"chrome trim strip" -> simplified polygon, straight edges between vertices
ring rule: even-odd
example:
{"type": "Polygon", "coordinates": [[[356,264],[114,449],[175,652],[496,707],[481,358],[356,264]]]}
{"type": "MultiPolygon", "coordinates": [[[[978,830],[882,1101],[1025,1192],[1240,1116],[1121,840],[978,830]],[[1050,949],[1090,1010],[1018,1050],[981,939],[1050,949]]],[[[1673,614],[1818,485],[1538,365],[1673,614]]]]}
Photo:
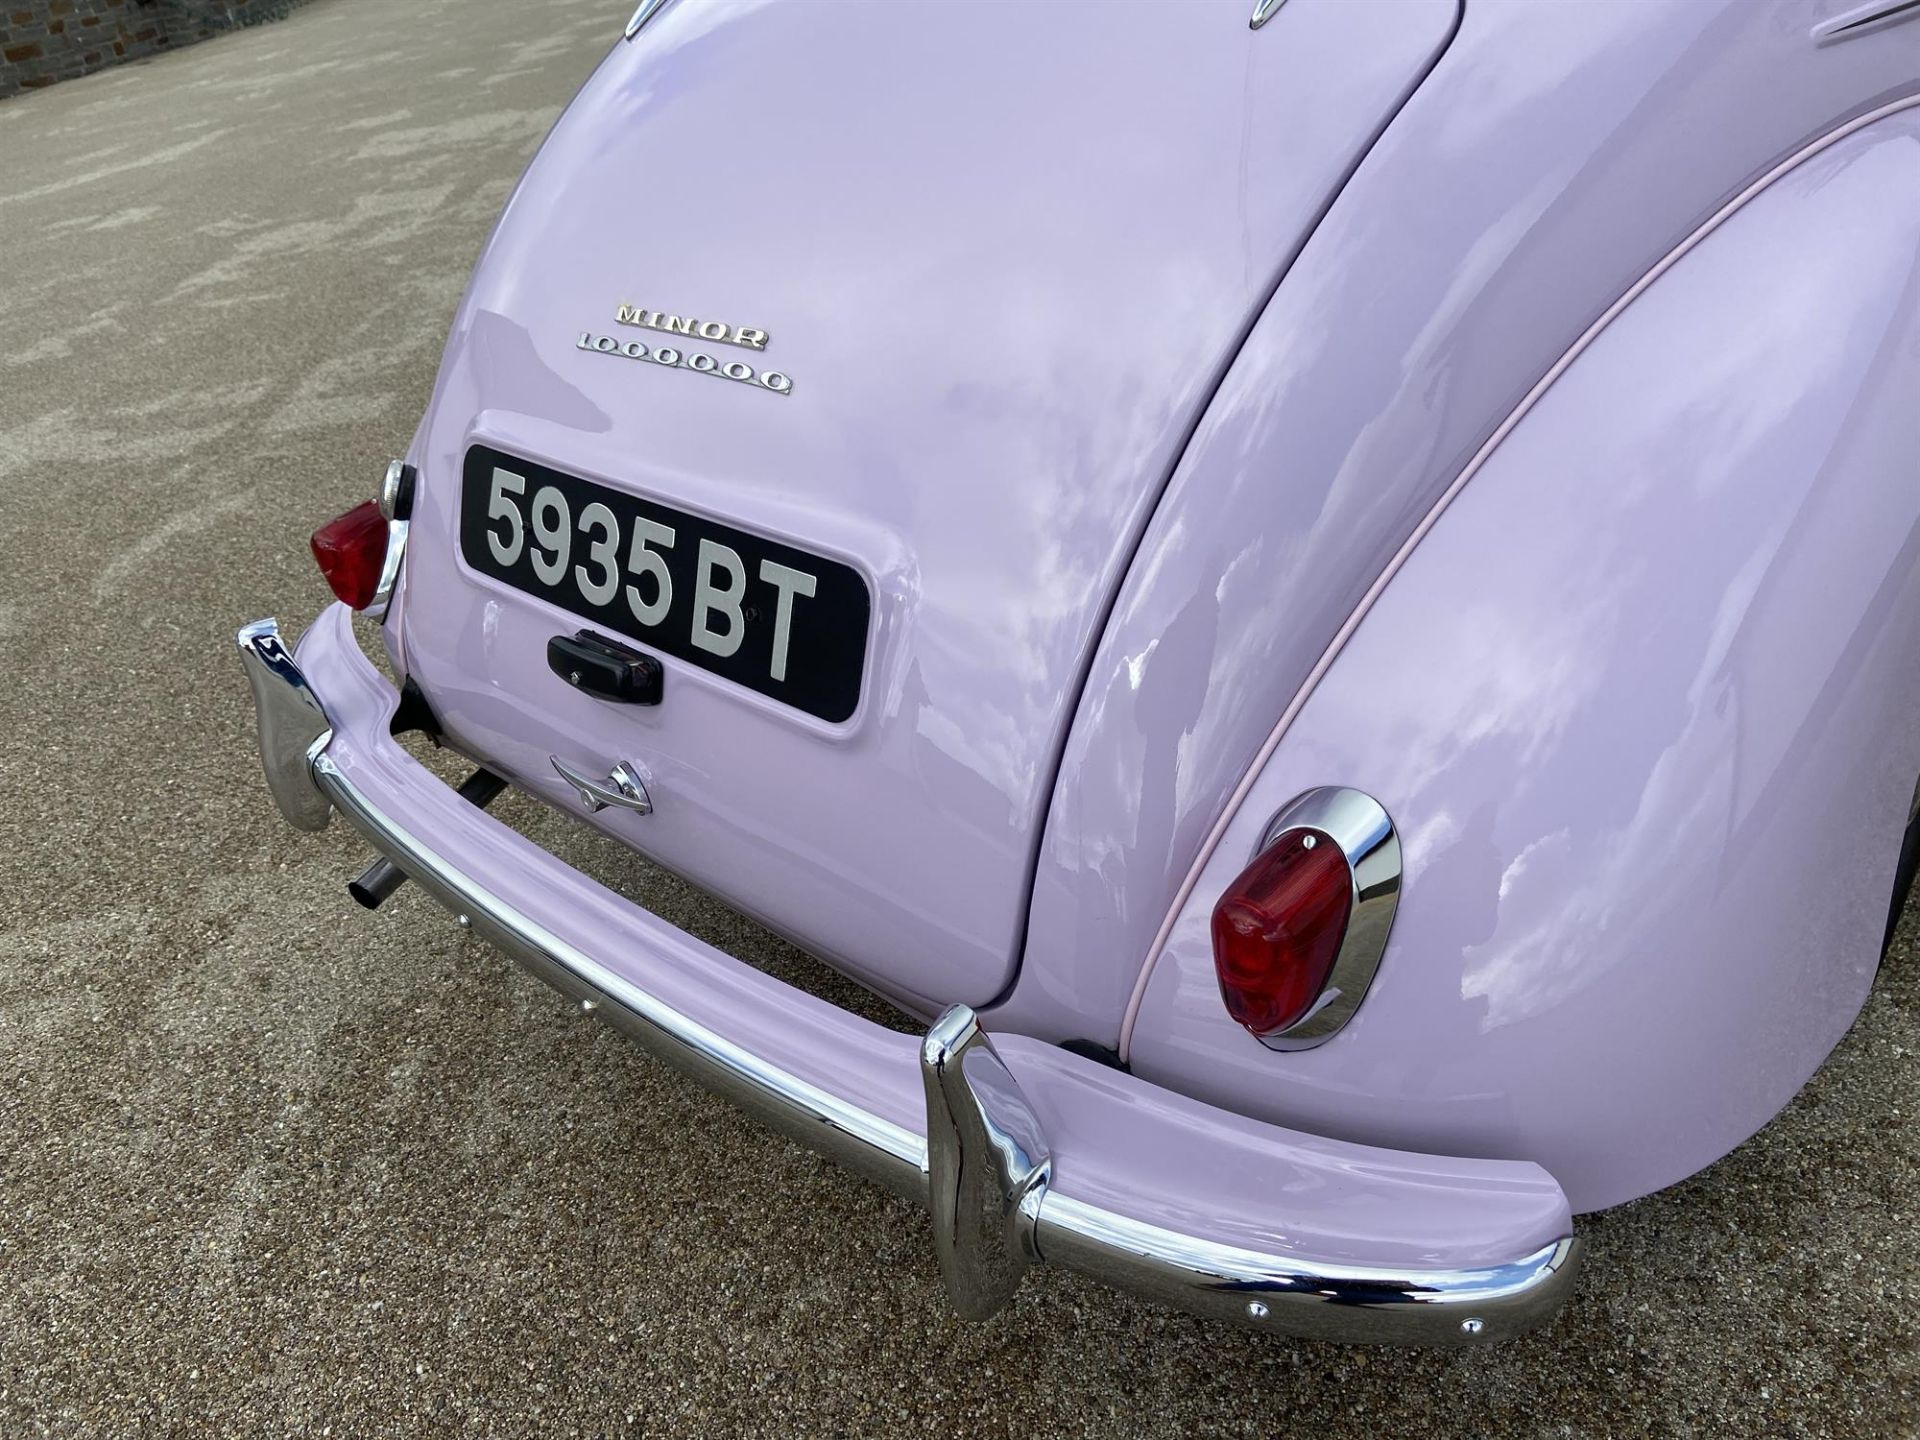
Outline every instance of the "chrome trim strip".
{"type": "Polygon", "coordinates": [[[398,515],[402,486],[408,469],[404,461],[395,459],[390,461],[384,473],[377,501],[380,512],[386,519],[405,518],[398,515]]]}
{"type": "Polygon", "coordinates": [[[1882,29],[1904,20],[1920,18],[1920,0],[1873,0],[1873,2],[1829,18],[1815,25],[1809,36],[1817,45],[1854,38],[1868,32],[1882,29]]]}
{"type": "Polygon", "coordinates": [[[398,583],[407,545],[412,494],[408,481],[411,468],[401,459],[392,459],[386,467],[377,498],[378,509],[388,523],[388,533],[381,574],[374,595],[365,612],[373,619],[384,621],[398,583]]]}
{"type": "Polygon", "coordinates": [[[618,975],[454,868],[423,838],[373,804],[324,750],[333,737],[322,705],[269,619],[239,632],[259,712],[263,759],[270,783],[292,822],[314,813],[282,798],[284,780],[304,773],[323,825],[329,803],[382,854],[450,911],[532,971],[662,1059],[783,1133],[934,1211],[943,1242],[942,1263],[964,1313],[988,1313],[997,1291],[984,1263],[996,1259],[1018,1273],[1042,1259],[1206,1316],[1277,1332],[1358,1341],[1427,1345],[1481,1344],[1532,1328],[1557,1312],[1570,1288],[1580,1244],[1569,1236],[1512,1263],[1481,1270],[1419,1270],[1316,1263],[1225,1245],[1141,1221],[1059,1192],[1040,1125],[970,1011],[950,1010],[922,1042],[922,1073],[929,1090],[928,1138],[824,1090],[721,1036],[618,975]]]}
{"type": "Polygon", "coordinates": [[[1344,853],[1351,871],[1352,889],[1347,927],[1325,988],[1310,1012],[1286,1029],[1258,1037],[1270,1050],[1299,1051],[1325,1043],[1352,1018],[1374,979],[1392,927],[1402,878],[1402,853],[1395,828],[1385,809],[1362,791],[1338,787],[1322,787],[1303,793],[1274,816],[1254,852],[1256,856],[1293,829],[1316,829],[1331,835],[1344,853]]]}
{"type": "Polygon", "coordinates": [[[624,40],[631,41],[651,18],[666,4],[668,0],[641,0],[626,24],[623,34],[624,40]]]}
{"type": "Polygon", "coordinates": [[[410,525],[407,519],[389,519],[387,523],[387,541],[381,574],[375,592],[364,613],[376,621],[384,620],[397,587],[404,559],[410,525]]]}
{"type": "Polygon", "coordinates": [[[1250,29],[1256,31],[1263,27],[1278,11],[1286,0],[1256,0],[1249,24],[1250,29]]]}

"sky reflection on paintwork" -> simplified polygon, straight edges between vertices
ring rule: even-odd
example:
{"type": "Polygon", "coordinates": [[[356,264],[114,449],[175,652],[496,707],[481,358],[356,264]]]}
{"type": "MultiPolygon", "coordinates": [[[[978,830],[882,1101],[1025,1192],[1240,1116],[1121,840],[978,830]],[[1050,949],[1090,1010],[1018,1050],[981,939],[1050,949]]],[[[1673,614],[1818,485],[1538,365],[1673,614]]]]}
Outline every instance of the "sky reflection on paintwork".
{"type": "Polygon", "coordinates": [[[1246,1097],[1276,1064],[1228,1022],[1217,999],[1202,918],[1270,810],[1306,785],[1337,777],[1377,795],[1402,826],[1408,879],[1386,964],[1347,1036],[1287,1064],[1274,1115],[1388,1143],[1459,1144],[1465,1153],[1530,1153],[1604,1204],[1703,1164],[1701,1132],[1735,1142],[1773,1112],[1852,1018],[1877,950],[1886,894],[1803,882],[1810,847],[1848,873],[1888,873],[1895,844],[1854,856],[1846,842],[1899,831],[1915,761],[1886,742],[1912,692],[1864,680],[1880,640],[1920,621],[1912,570],[1918,497],[1908,482],[1920,427],[1920,119],[1886,121],[1789,175],[1637,300],[1514,430],[1389,587],[1301,715],[1204,876],[1143,1017],[1134,1055],[1142,1070],[1246,1097]],[[1648,1130],[1623,1149],[1594,1147],[1595,1127],[1628,1126],[1680,1086],[1717,1096],[1691,1137],[1648,1130]]]}
{"type": "MultiPolygon", "coordinates": [[[[457,391],[434,442],[451,457],[473,415],[511,411],[512,366],[480,363],[512,326],[534,338],[527,366],[564,375],[578,407],[551,406],[512,436],[538,457],[858,564],[874,575],[877,612],[864,710],[833,735],[687,673],[644,737],[668,796],[646,834],[659,859],[734,898],[749,871],[756,909],[817,950],[917,995],[984,1001],[1009,977],[1036,837],[1080,675],[1140,526],[1245,326],[1353,157],[1448,32],[1453,0],[1393,7],[1302,7],[1285,46],[1252,45],[1231,0],[1211,6],[1128,7],[1089,27],[1068,7],[1033,7],[1014,47],[1000,18],[978,8],[672,5],[611,57],[554,131],[497,231],[466,314],[483,318],[449,350],[457,391]],[[620,302],[767,330],[765,364],[793,378],[786,398],[574,350],[582,327],[611,328],[620,302]]],[[[549,712],[544,665],[510,659],[539,638],[526,610],[494,653],[488,724],[512,723],[588,755],[635,743],[632,723],[549,712]]]]}
{"type": "MultiPolygon", "coordinates": [[[[1295,264],[1209,409],[1155,518],[1089,678],[1041,853],[1028,951],[1058,971],[1051,990],[1119,1024],[1136,976],[1115,973],[1114,954],[1149,955],[1157,927],[1252,757],[1368,585],[1494,427],[1587,325],[1698,222],[1704,196],[1725,195],[1894,77],[1893,59],[1863,46],[1815,74],[1794,61],[1796,84],[1756,111],[1753,90],[1804,37],[1784,34],[1761,6],[1706,3],[1691,6],[1471,7],[1453,46],[1355,176],[1295,264]],[[1211,578],[1224,576],[1212,649],[1158,673],[1182,694],[1140,684],[1129,664],[1211,578]],[[1151,833],[1133,787],[1098,784],[1139,764],[1176,767],[1172,832],[1151,833]],[[1187,720],[1193,693],[1206,696],[1197,720],[1187,720]],[[1102,888],[1075,885],[1097,865],[1102,888]]],[[[1741,317],[1765,322],[1766,302],[1752,302],[1741,317]]]]}

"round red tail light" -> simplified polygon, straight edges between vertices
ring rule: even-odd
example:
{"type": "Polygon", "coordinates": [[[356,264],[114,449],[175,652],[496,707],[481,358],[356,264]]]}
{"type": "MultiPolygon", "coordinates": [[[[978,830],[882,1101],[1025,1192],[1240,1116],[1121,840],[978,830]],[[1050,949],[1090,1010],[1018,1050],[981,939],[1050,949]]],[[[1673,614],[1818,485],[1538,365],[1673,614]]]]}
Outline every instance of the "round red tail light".
{"type": "Polygon", "coordinates": [[[1384,808],[1364,792],[1344,787],[1322,787],[1299,794],[1271,819],[1260,851],[1221,896],[1212,914],[1211,936],[1218,983],[1229,1015],[1273,1050],[1304,1050],[1326,1042],[1350,1020],[1371,987],[1393,924],[1402,877],[1401,852],[1396,828],[1384,808]]]}
{"type": "Polygon", "coordinates": [[[1345,938],[1354,901],[1354,876],[1340,845],[1326,832],[1297,828],[1279,835],[1231,884],[1214,909],[1212,920],[1213,953],[1222,996],[1232,1018],[1257,1036],[1270,1036],[1303,1019],[1324,991],[1345,938]]]}
{"type": "Polygon", "coordinates": [[[312,532],[311,550],[334,595],[357,611],[366,609],[376,598],[385,562],[388,542],[388,522],[375,501],[366,501],[312,532]]]}

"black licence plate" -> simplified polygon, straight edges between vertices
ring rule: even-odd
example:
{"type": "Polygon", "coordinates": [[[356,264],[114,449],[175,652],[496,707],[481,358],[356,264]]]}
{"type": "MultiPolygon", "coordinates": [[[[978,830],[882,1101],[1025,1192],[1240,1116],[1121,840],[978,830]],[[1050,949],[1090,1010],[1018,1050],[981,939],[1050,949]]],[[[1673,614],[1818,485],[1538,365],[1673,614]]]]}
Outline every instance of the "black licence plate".
{"type": "Polygon", "coordinates": [[[856,570],[842,563],[477,445],[464,459],[460,552],[473,569],[574,612],[596,628],[613,631],[832,723],[849,718],[858,704],[871,603],[866,583],[856,570]]]}

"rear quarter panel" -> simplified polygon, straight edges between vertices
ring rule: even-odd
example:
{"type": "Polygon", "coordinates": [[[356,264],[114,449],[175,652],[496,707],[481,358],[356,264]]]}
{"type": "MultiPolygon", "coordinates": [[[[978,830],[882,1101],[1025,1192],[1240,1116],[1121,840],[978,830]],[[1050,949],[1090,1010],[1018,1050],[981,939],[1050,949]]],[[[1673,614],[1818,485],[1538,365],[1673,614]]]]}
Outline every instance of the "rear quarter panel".
{"type": "MultiPolygon", "coordinates": [[[[1143,961],[1156,951],[1179,895],[1269,736],[1338,631],[1412,531],[1502,420],[1595,319],[1732,197],[1808,143],[1920,86],[1920,19],[1838,43],[1816,44],[1811,29],[1850,0],[1696,0],[1629,5],[1612,0],[1472,0],[1454,42],[1357,170],[1279,285],[1185,449],[1122,587],[1078,703],[1040,843],[1022,973],[989,1022],[1043,1036],[1120,1044],[1143,961]]],[[[1256,38],[1285,45],[1287,6],[1256,38]]]]}
{"type": "Polygon", "coordinates": [[[1911,108],[1839,140],[1764,190],[1628,306],[1525,415],[1406,562],[1298,715],[1201,874],[1143,997],[1130,1055],[1138,1073],[1229,1107],[1334,1136],[1439,1152],[1533,1159],[1551,1170],[1579,1211],[1623,1201],[1685,1177],[1754,1132],[1793,1095],[1850,1025],[1870,987],[1920,749],[1920,127],[1911,108]],[[1275,1056],[1229,1022],[1217,997],[1206,916],[1278,807],[1312,784],[1353,784],[1379,797],[1402,830],[1408,876],[1395,931],[1371,994],[1347,1030],[1318,1050],[1275,1056]]]}

